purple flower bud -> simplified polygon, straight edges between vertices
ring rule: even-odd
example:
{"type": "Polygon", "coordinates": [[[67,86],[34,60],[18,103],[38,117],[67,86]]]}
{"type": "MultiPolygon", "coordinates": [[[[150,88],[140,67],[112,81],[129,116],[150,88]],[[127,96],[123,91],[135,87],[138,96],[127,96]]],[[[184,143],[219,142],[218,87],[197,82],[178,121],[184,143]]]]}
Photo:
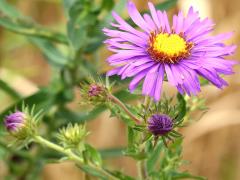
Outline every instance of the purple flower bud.
{"type": "Polygon", "coordinates": [[[25,121],[26,116],[25,113],[18,111],[16,111],[16,112],[9,115],[5,117],[4,123],[6,128],[10,133],[14,133],[19,131],[25,124],[26,119],[25,121]]]}
{"type": "Polygon", "coordinates": [[[88,94],[90,97],[97,96],[101,93],[103,92],[103,88],[100,86],[96,84],[93,84],[89,86],[88,94]]]}
{"type": "Polygon", "coordinates": [[[169,132],[173,129],[173,122],[171,118],[167,115],[163,114],[155,114],[151,116],[148,120],[148,128],[150,132],[156,136],[163,135],[164,135],[169,132]]]}

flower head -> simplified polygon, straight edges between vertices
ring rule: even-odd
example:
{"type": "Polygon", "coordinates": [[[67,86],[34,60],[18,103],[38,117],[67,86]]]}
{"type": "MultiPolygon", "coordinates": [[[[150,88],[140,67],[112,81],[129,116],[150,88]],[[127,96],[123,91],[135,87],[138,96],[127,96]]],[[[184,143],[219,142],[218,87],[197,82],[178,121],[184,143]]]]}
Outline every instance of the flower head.
{"type": "Polygon", "coordinates": [[[38,122],[41,116],[41,111],[40,111],[36,113],[34,109],[35,109],[34,105],[31,109],[23,104],[22,106],[22,110],[21,111],[17,110],[16,112],[9,114],[11,115],[6,116],[4,120],[4,124],[8,132],[20,142],[24,140],[27,144],[31,138],[37,134],[37,132],[38,122]]]}
{"type": "Polygon", "coordinates": [[[155,114],[151,116],[148,120],[148,128],[150,132],[156,136],[168,134],[166,133],[170,132],[173,128],[173,121],[168,115],[162,114],[155,114]]]}
{"type": "Polygon", "coordinates": [[[4,123],[6,128],[9,132],[14,134],[18,132],[25,126],[26,120],[26,114],[22,112],[18,111],[16,111],[16,112],[9,115],[5,117],[4,123]]]}
{"type": "Polygon", "coordinates": [[[106,102],[109,91],[108,87],[100,80],[98,81],[93,80],[95,79],[88,79],[88,81],[84,83],[81,84],[81,91],[80,89],[82,99],[81,104],[89,104],[93,105],[105,103],[106,102]]]}
{"type": "Polygon", "coordinates": [[[220,89],[228,84],[220,77],[220,74],[228,75],[233,73],[232,67],[237,62],[224,59],[225,57],[234,53],[236,45],[226,45],[222,42],[231,37],[232,33],[221,34],[216,36],[211,36],[209,33],[213,30],[214,24],[208,18],[201,20],[197,12],[190,8],[186,18],[181,11],[176,15],[173,16],[173,24],[170,26],[167,16],[165,11],[156,10],[153,4],[149,2],[150,14],[141,15],[138,11],[133,3],[129,2],[127,6],[129,14],[132,20],[140,29],[140,30],[134,28],[125,21],[117,14],[113,11],[113,16],[117,23],[110,24],[115,28],[114,30],[105,28],[103,30],[105,34],[110,38],[105,41],[109,49],[116,54],[111,55],[107,60],[111,66],[117,66],[116,68],[108,72],[108,76],[115,75],[120,75],[122,79],[129,77],[134,77],[130,83],[129,88],[131,92],[143,81],[142,93],[154,98],[157,102],[160,98],[163,80],[165,73],[169,83],[176,87],[180,93],[184,93],[196,95],[200,90],[199,75],[203,77],[220,89]]]}

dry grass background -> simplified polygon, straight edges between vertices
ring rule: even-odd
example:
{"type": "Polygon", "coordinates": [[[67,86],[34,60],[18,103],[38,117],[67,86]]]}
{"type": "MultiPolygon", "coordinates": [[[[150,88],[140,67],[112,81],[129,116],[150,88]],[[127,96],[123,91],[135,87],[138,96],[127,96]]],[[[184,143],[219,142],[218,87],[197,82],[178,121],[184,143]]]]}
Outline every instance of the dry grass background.
{"type": "MultiPolygon", "coordinates": [[[[235,67],[236,74],[227,78],[230,86],[221,91],[211,86],[204,87],[200,96],[205,97],[209,110],[199,121],[184,129],[183,132],[185,137],[183,158],[192,163],[182,168],[207,177],[211,180],[236,180],[240,179],[240,145],[239,141],[240,137],[240,89],[239,84],[240,74],[240,67],[235,67]]],[[[45,86],[49,81],[50,73],[50,69],[42,56],[38,50],[21,37],[0,29],[0,77],[7,81],[20,92],[24,95],[29,95],[36,91],[38,86],[45,86]],[[13,45],[12,41],[19,42],[13,45]]],[[[235,34],[230,43],[235,43],[239,45],[240,35],[240,22],[239,24],[240,13],[239,9],[240,5],[240,0],[180,0],[177,7],[168,12],[171,14],[180,9],[186,10],[191,5],[198,9],[202,17],[210,16],[216,23],[216,33],[234,30],[235,34]]],[[[110,118],[108,112],[104,112],[96,121],[91,121],[88,127],[91,132],[88,141],[93,145],[99,148],[108,148],[118,146],[124,146],[126,142],[125,126],[122,122],[116,119],[110,118]]],[[[61,23],[65,20],[63,16],[61,7],[56,0],[25,0],[23,1],[14,1],[24,14],[32,16],[34,19],[44,25],[50,26],[57,30],[61,23]]],[[[61,164],[50,164],[45,167],[42,173],[43,180],[67,180],[84,179],[83,174],[71,163],[65,163],[61,164]]],[[[113,167],[122,169],[127,173],[134,176],[136,172],[134,161],[128,158],[116,158],[113,160],[107,160],[113,167]]],[[[4,108],[12,103],[8,97],[0,92],[1,103],[0,109],[4,108]]],[[[7,172],[0,160],[0,180],[7,172]]],[[[146,1],[135,0],[139,8],[146,8],[146,1]]],[[[164,84],[166,91],[174,91],[168,84],[164,84]]],[[[239,47],[238,51],[233,58],[240,59],[239,47]]],[[[80,107],[72,105],[75,109],[80,107]]],[[[75,102],[79,101],[78,97],[75,102]]]]}

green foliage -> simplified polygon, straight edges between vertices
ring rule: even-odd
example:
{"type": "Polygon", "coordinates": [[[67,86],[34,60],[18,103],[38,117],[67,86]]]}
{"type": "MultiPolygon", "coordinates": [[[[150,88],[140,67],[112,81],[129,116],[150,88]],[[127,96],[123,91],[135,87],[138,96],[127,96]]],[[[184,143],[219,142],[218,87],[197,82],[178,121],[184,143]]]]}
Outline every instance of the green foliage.
{"type": "Polygon", "coordinates": [[[33,22],[31,18],[27,17],[24,16],[13,7],[8,4],[5,0],[1,0],[0,3],[0,25],[9,30],[15,32],[19,34],[30,36],[37,37],[44,39],[48,39],[48,40],[66,44],[67,40],[66,36],[62,34],[57,32],[57,33],[52,31],[33,22]]]}
{"type": "Polygon", "coordinates": [[[56,48],[56,46],[52,43],[46,40],[39,38],[30,38],[30,41],[40,49],[43,54],[46,58],[48,62],[48,63],[55,67],[60,67],[62,68],[68,64],[69,62],[68,58],[63,55],[60,51],[60,50],[56,48]]]}
{"type": "Polygon", "coordinates": [[[88,163],[92,163],[98,166],[101,166],[102,164],[102,159],[100,154],[95,148],[94,149],[91,145],[87,144],[85,146],[84,157],[87,162],[88,163]]]}
{"type": "Polygon", "coordinates": [[[160,10],[166,10],[171,8],[175,6],[177,2],[177,0],[167,0],[162,3],[156,5],[156,8],[160,10]]]}
{"type": "MultiPolygon", "coordinates": [[[[6,134],[1,123],[0,128],[0,158],[7,162],[9,173],[8,179],[35,179],[40,176],[41,170],[45,163],[58,159],[65,160],[74,160],[81,170],[92,176],[102,179],[114,179],[131,180],[136,179],[116,170],[110,170],[106,168],[104,159],[126,155],[144,164],[150,179],[181,179],[185,178],[202,179],[201,177],[191,175],[187,172],[179,172],[179,166],[183,163],[181,159],[181,151],[182,139],[176,129],[169,134],[174,138],[174,142],[170,142],[161,138],[154,137],[147,129],[147,121],[148,114],[143,114],[146,112],[151,113],[154,108],[175,118],[175,121],[180,125],[190,109],[186,102],[186,98],[179,94],[176,99],[177,103],[173,108],[169,108],[172,102],[167,99],[155,105],[152,101],[144,105],[128,105],[127,102],[134,100],[141,100],[141,96],[134,94],[130,94],[126,85],[130,80],[121,80],[115,76],[107,79],[107,88],[110,81],[114,84],[113,92],[107,91],[100,103],[93,102],[94,107],[80,107],[76,110],[69,109],[68,104],[73,102],[75,98],[74,90],[77,88],[82,88],[81,84],[86,82],[90,75],[94,77],[98,76],[105,77],[105,73],[101,74],[102,70],[97,61],[104,61],[98,58],[99,50],[104,39],[103,33],[101,32],[103,27],[108,27],[113,18],[111,14],[111,9],[121,14],[124,11],[127,0],[120,0],[116,2],[112,0],[63,0],[62,3],[67,22],[62,26],[66,29],[66,33],[60,31],[57,32],[34,21],[33,18],[24,16],[19,10],[4,0],[0,0],[0,26],[18,35],[22,35],[42,53],[44,58],[51,68],[52,73],[50,83],[44,87],[40,87],[36,93],[25,97],[12,88],[6,80],[0,80],[0,89],[10,96],[15,102],[0,113],[0,120],[10,112],[16,109],[20,109],[23,102],[30,106],[36,104],[35,108],[36,112],[43,110],[44,114],[40,123],[40,133],[50,141],[43,140],[38,142],[40,144],[44,142],[43,147],[30,144],[28,148],[16,149],[8,146],[7,140],[3,138],[6,134]],[[98,150],[84,141],[84,137],[88,134],[84,126],[80,125],[96,118],[101,113],[107,109],[111,111],[111,116],[117,117],[123,121],[126,126],[128,143],[125,147],[119,147],[111,149],[98,150]],[[120,104],[112,101],[108,96],[110,93],[119,100],[120,104]],[[61,129],[57,136],[58,144],[56,142],[56,133],[59,128],[61,129]],[[143,123],[136,123],[136,119],[143,123]],[[52,148],[50,152],[46,147],[52,148]],[[79,125],[70,125],[75,123],[79,125]],[[164,144],[168,144],[168,148],[164,144]]],[[[163,10],[171,8],[176,4],[177,0],[167,0],[162,3],[156,4],[157,8],[163,10]]],[[[31,116],[37,115],[31,111],[31,116]]]]}

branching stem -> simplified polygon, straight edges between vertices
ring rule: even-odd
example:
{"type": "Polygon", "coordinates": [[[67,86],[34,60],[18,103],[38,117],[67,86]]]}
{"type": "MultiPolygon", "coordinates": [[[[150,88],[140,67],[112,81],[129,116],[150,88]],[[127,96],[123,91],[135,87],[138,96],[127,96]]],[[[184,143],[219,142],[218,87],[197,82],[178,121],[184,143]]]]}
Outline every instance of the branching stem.
{"type": "MultiPolygon", "coordinates": [[[[56,151],[66,155],[69,159],[73,161],[82,169],[84,169],[84,166],[87,166],[83,163],[83,159],[82,158],[78,156],[69,149],[66,149],[45,139],[40,136],[36,136],[32,139],[37,143],[40,144],[56,151]]],[[[102,168],[93,164],[89,164],[88,166],[89,166],[96,171],[100,173],[106,177],[111,180],[117,180],[117,178],[112,175],[102,168]]]]}
{"type": "Polygon", "coordinates": [[[127,114],[130,118],[131,118],[138,124],[141,122],[135,115],[131,113],[127,107],[122,103],[124,102],[122,102],[116,97],[111,94],[109,94],[108,97],[111,101],[120,106],[127,114]]]}

